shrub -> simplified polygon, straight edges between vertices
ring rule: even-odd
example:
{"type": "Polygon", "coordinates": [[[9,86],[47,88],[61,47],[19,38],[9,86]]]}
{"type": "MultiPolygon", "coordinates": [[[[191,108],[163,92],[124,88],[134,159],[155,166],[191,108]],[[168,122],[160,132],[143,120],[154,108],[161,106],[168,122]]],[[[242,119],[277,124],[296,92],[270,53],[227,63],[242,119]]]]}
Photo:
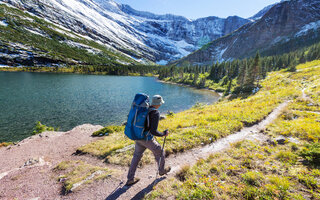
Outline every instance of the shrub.
{"type": "Polygon", "coordinates": [[[176,174],[176,176],[178,179],[179,180],[183,182],[186,181],[187,177],[190,173],[191,172],[190,170],[190,166],[188,165],[184,166],[183,166],[180,171],[176,174]]]}
{"type": "Polygon", "coordinates": [[[49,127],[45,125],[41,124],[41,123],[39,120],[36,124],[36,125],[32,134],[34,135],[39,134],[46,131],[53,131],[56,130],[52,127],[49,127]]]}
{"type": "Polygon", "coordinates": [[[259,193],[258,195],[259,191],[256,187],[248,186],[243,190],[243,197],[248,200],[252,200],[256,199],[259,195],[259,193]]]}
{"type": "Polygon", "coordinates": [[[319,188],[317,181],[314,177],[308,174],[299,174],[298,176],[299,182],[303,184],[310,189],[315,189],[319,188]]]}
{"type": "Polygon", "coordinates": [[[296,143],[292,143],[291,146],[291,150],[294,151],[298,151],[299,149],[298,145],[296,143]]]}
{"type": "Polygon", "coordinates": [[[320,165],[320,143],[314,143],[312,144],[307,144],[304,149],[300,152],[300,156],[301,156],[309,163],[307,164],[313,165],[317,167],[319,167],[320,165]]]}
{"type": "Polygon", "coordinates": [[[278,195],[279,199],[284,199],[288,194],[288,190],[291,185],[290,181],[285,177],[272,176],[271,178],[270,176],[270,182],[274,185],[276,186],[277,190],[279,190],[279,192],[277,192],[277,197],[278,195]]]}
{"type": "Polygon", "coordinates": [[[245,183],[249,185],[256,186],[258,186],[259,187],[264,179],[263,175],[261,173],[253,171],[250,171],[242,175],[242,178],[245,183]]]}
{"type": "Polygon", "coordinates": [[[2,147],[6,147],[14,143],[10,142],[3,142],[1,143],[0,144],[0,149],[2,147]]]}

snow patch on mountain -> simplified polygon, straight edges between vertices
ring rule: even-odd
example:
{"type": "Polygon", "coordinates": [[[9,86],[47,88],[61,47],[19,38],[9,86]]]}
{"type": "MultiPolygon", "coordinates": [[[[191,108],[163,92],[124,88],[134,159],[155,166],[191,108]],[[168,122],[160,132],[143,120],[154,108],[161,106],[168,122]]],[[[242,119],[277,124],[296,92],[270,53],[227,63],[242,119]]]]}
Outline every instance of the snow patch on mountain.
{"type": "Polygon", "coordinates": [[[260,11],[258,13],[248,19],[255,21],[261,19],[273,6],[277,4],[276,2],[275,4],[274,4],[267,6],[260,11]]]}
{"type": "Polygon", "coordinates": [[[74,38],[79,39],[81,38],[77,36],[68,32],[58,28],[49,27],[52,29],[60,33],[68,36],[74,38]]]}
{"type": "Polygon", "coordinates": [[[227,47],[223,49],[221,48],[217,49],[218,53],[219,51],[218,57],[218,61],[221,62],[225,61],[225,58],[224,60],[223,56],[225,52],[228,48],[229,47],[227,47]]]}
{"type": "Polygon", "coordinates": [[[75,47],[80,49],[84,49],[88,51],[88,52],[93,54],[97,54],[101,52],[101,50],[94,48],[91,47],[83,44],[68,40],[66,41],[64,41],[62,42],[72,47],[75,47]]]}
{"type": "Polygon", "coordinates": [[[40,36],[49,38],[49,36],[47,34],[42,31],[38,29],[36,29],[32,30],[34,29],[24,28],[26,30],[32,33],[32,34],[39,35],[40,36]]]}
{"type": "Polygon", "coordinates": [[[6,21],[0,21],[0,26],[8,26],[8,22],[7,24],[6,21]]]}
{"type": "Polygon", "coordinates": [[[319,21],[313,22],[306,25],[302,27],[300,31],[294,35],[296,36],[294,37],[299,37],[305,35],[310,31],[312,30],[314,31],[320,28],[320,19],[319,21]]]}

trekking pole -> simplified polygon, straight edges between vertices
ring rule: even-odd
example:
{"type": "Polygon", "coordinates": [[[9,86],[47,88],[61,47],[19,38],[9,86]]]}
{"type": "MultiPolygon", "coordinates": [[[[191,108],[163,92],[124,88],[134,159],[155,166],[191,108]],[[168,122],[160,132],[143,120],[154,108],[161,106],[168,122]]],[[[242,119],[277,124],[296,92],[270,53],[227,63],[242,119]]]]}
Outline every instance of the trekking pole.
{"type": "MultiPolygon", "coordinates": [[[[156,178],[153,186],[154,186],[156,181],[158,177],[160,165],[162,157],[163,156],[161,156],[158,163],[158,167],[156,175],[156,178]]],[[[164,141],[162,147],[162,152],[164,152],[164,148],[165,144],[167,135],[166,137],[165,135],[164,141]]]]}

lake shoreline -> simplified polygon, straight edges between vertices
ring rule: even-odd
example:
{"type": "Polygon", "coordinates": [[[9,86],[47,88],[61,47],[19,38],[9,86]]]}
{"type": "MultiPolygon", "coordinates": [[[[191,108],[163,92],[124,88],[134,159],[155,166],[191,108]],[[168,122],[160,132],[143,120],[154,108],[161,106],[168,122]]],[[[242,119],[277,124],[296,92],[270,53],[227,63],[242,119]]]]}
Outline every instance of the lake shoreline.
{"type": "MultiPolygon", "coordinates": [[[[25,70],[25,68],[19,67],[12,67],[10,66],[6,67],[0,67],[0,72],[24,72],[37,73],[41,73],[60,74],[69,74],[88,75],[97,75],[116,76],[121,76],[140,77],[158,77],[152,74],[141,75],[137,73],[129,73],[126,75],[119,75],[109,74],[105,72],[81,72],[63,71],[57,71],[39,70],[35,71],[29,70],[25,70]]],[[[26,69],[32,69],[28,67],[27,67],[26,69]]]]}
{"type": "Polygon", "coordinates": [[[188,87],[199,90],[204,90],[212,92],[217,94],[221,97],[220,98],[223,96],[223,93],[219,92],[216,91],[207,87],[205,88],[200,88],[190,85],[182,83],[178,83],[170,81],[165,81],[161,80],[156,77],[156,80],[159,82],[163,83],[176,85],[181,86],[188,87]]]}

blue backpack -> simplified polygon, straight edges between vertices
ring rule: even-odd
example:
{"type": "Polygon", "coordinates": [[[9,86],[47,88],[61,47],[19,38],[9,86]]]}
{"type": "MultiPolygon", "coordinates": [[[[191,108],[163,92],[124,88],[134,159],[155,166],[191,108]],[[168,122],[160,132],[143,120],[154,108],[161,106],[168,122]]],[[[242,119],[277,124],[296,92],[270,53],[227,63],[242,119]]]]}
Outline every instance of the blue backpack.
{"type": "Polygon", "coordinates": [[[148,132],[145,132],[145,127],[144,127],[146,120],[150,120],[148,119],[149,107],[149,98],[150,97],[145,94],[141,93],[137,94],[136,94],[129,113],[127,123],[124,131],[126,136],[132,140],[139,140],[146,139],[147,137],[148,132]]]}

